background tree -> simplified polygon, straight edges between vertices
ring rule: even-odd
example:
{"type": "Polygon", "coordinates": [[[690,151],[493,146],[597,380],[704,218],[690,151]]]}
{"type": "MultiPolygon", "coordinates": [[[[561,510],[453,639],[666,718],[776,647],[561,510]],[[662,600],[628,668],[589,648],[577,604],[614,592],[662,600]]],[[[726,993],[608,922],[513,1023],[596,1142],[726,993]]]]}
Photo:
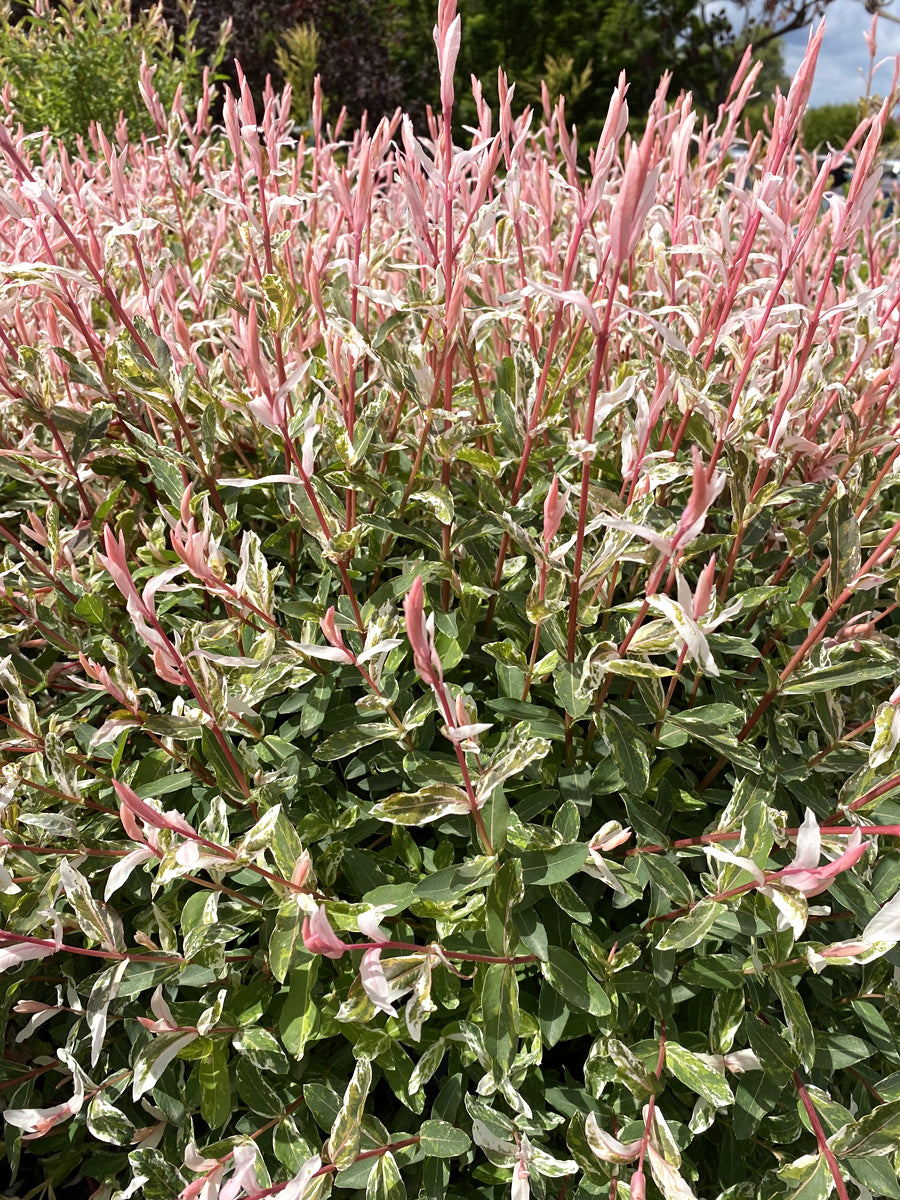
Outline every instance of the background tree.
{"type": "MultiPolygon", "coordinates": [[[[804,138],[808,149],[826,148],[828,144],[838,149],[845,144],[857,127],[861,118],[865,115],[863,102],[823,105],[808,110],[803,123],[804,138]]],[[[897,125],[890,120],[885,128],[885,144],[893,141],[897,136],[897,125]]]]}
{"type": "MultiPolygon", "coordinates": [[[[690,89],[698,106],[713,113],[723,101],[736,62],[751,36],[757,52],[777,53],[781,35],[809,24],[831,0],[743,0],[729,10],[685,0],[459,0],[465,32],[457,72],[460,124],[470,123],[475,114],[470,95],[470,75],[479,76],[489,99],[496,94],[496,70],[501,65],[523,99],[536,99],[549,64],[571,63],[569,82],[560,81],[570,119],[579,126],[583,145],[595,138],[620,71],[628,73],[630,110],[637,118],[646,111],[664,69],[672,72],[671,94],[690,89]],[[589,63],[591,68],[583,87],[580,82],[589,63]]],[[[226,68],[234,79],[233,58],[238,58],[255,94],[261,94],[267,73],[282,82],[275,54],[281,38],[297,24],[312,25],[320,42],[317,65],[333,112],[346,105],[351,118],[358,121],[366,109],[373,120],[402,105],[420,125],[437,94],[436,62],[431,33],[435,17],[434,0],[270,0],[262,7],[254,0],[195,0],[199,44],[212,46],[223,17],[232,17],[233,31],[226,68]]],[[[177,0],[163,0],[166,17],[177,24],[181,19],[177,0]]],[[[780,57],[773,57],[773,83],[784,78],[780,57]]]]}

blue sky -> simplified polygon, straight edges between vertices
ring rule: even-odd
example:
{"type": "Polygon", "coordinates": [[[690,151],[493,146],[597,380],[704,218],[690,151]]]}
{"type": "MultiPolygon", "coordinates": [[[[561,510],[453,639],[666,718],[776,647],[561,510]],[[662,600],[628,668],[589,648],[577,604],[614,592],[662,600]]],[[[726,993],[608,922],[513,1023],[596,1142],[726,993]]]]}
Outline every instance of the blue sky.
{"type": "MultiPolygon", "coordinates": [[[[861,0],[834,0],[826,7],[826,31],[810,101],[811,106],[855,101],[866,92],[866,78],[869,68],[869,53],[862,33],[870,28],[871,18],[861,0]]],[[[892,77],[894,56],[900,52],[900,24],[882,15],[878,21],[876,62],[888,58],[875,72],[872,93],[884,95],[889,88],[892,77]]],[[[808,37],[808,30],[786,36],[782,43],[787,74],[793,75],[802,59],[808,37]]],[[[900,20],[900,0],[893,0],[883,12],[900,20]]]]}

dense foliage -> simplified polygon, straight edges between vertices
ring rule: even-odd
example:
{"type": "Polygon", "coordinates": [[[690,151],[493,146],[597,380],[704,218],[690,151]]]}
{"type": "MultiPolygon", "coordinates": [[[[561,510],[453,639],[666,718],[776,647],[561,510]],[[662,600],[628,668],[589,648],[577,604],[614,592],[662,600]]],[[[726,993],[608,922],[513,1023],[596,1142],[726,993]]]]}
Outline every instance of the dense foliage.
{"type": "Polygon", "coordinates": [[[78,158],[0,124],[2,474],[0,968],[4,973],[0,1074],[10,1195],[160,1200],[475,1198],[751,1200],[900,1197],[900,855],[900,558],[900,259],[897,222],[872,209],[887,102],[857,134],[858,165],[846,197],[826,196],[831,163],[809,176],[797,139],[820,37],[745,160],[727,158],[757,71],[745,61],[716,126],[698,122],[688,99],[657,94],[642,138],[626,140],[627,104],[618,90],[585,174],[558,109],[548,123],[478,104],[478,131],[464,148],[449,139],[459,25],[443,0],[438,39],[442,83],[432,142],[399,121],[330,142],[317,98],[309,141],[294,142],[287,101],[226,97],[224,132],[176,102],[167,112],[142,72],[155,138],[112,144],[101,132],[78,158]]]}
{"type": "MultiPolygon", "coordinates": [[[[470,94],[470,76],[479,77],[492,104],[496,104],[497,66],[517,85],[519,100],[540,101],[542,82],[555,76],[554,66],[571,59],[571,77],[559,76],[559,93],[567,96],[569,117],[589,141],[596,140],[620,70],[625,69],[630,83],[629,103],[633,117],[645,117],[663,69],[673,72],[673,90],[691,90],[695,105],[713,114],[726,97],[728,84],[748,41],[778,65],[781,33],[802,27],[826,7],[827,0],[788,0],[777,7],[752,0],[725,8],[704,6],[692,0],[461,0],[459,7],[466,30],[455,79],[459,99],[455,115],[456,131],[475,120],[475,107],[470,94]],[[571,87],[586,71],[587,87],[571,87]]],[[[392,115],[398,105],[411,115],[418,133],[427,130],[426,111],[437,91],[437,71],[431,48],[432,8],[431,0],[270,0],[263,8],[250,0],[195,0],[199,44],[212,46],[223,18],[234,24],[226,65],[235,81],[234,59],[238,60],[255,96],[262,97],[267,73],[280,80],[275,48],[290,28],[312,24],[319,37],[318,67],[326,100],[335,115],[343,105],[355,125],[366,111],[371,119],[392,115]]],[[[758,81],[764,100],[769,100],[782,72],[765,70],[758,81]]],[[[167,19],[179,25],[178,0],[162,0],[167,19]]]]}
{"type": "MultiPolygon", "coordinates": [[[[237,62],[257,101],[262,98],[269,75],[279,87],[287,77],[278,61],[278,50],[293,28],[312,25],[319,39],[317,68],[322,78],[327,107],[336,115],[343,106],[356,127],[366,112],[375,121],[402,105],[414,114],[419,124],[424,123],[426,103],[433,98],[436,78],[430,35],[434,14],[429,0],[267,0],[263,6],[255,0],[194,0],[198,45],[212,49],[223,21],[231,21],[231,35],[223,68],[233,88],[238,86],[237,62]]],[[[185,27],[178,0],[162,0],[165,17],[173,27],[185,27]]],[[[152,0],[133,0],[134,7],[148,5],[152,0]]]]}
{"type": "Polygon", "coordinates": [[[55,7],[33,0],[24,6],[5,0],[0,5],[0,70],[4,87],[8,85],[17,116],[29,132],[47,129],[73,149],[78,136],[87,135],[92,120],[99,122],[112,134],[121,116],[128,121],[131,138],[155,129],[140,92],[138,79],[143,55],[154,72],[154,84],[163,103],[169,106],[180,88],[191,107],[196,106],[201,94],[204,66],[215,71],[224,54],[224,30],[220,27],[209,39],[209,62],[204,64],[203,53],[193,40],[196,27],[188,8],[185,12],[181,37],[162,18],[162,8],[158,2],[131,18],[129,0],[62,0],[55,7]]]}

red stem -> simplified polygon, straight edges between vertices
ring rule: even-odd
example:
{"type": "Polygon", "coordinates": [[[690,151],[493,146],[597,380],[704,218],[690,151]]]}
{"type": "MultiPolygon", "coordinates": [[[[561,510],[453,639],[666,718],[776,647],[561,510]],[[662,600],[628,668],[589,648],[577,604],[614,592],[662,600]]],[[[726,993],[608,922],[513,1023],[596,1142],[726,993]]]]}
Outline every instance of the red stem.
{"type": "Polygon", "coordinates": [[[798,1072],[793,1072],[793,1079],[798,1093],[808,1116],[814,1132],[820,1152],[827,1162],[830,1171],[840,1200],[849,1200],[848,1192],[833,1152],[828,1145],[827,1138],[821,1122],[798,1072]]]}

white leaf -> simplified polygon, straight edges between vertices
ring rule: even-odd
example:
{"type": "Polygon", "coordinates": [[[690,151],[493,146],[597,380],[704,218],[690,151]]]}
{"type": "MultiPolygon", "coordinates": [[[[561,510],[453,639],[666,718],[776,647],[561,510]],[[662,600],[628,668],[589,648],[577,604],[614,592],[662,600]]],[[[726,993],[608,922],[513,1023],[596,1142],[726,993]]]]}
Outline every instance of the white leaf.
{"type": "Polygon", "coordinates": [[[127,958],[122,960],[104,971],[97,979],[92,989],[86,1008],[85,1014],[88,1026],[91,1032],[91,1067],[95,1066],[100,1056],[106,1031],[108,1006],[118,993],[118,989],[128,964],[127,958]]]}
{"type": "Polygon", "coordinates": [[[650,1144],[647,1149],[653,1178],[666,1200],[696,1200],[695,1195],[676,1169],[670,1165],[656,1149],[650,1144]]]}
{"type": "Polygon", "coordinates": [[[628,1143],[623,1143],[606,1131],[601,1128],[594,1113],[590,1113],[585,1122],[585,1133],[588,1144],[593,1154],[602,1161],[614,1164],[622,1164],[632,1161],[640,1152],[642,1144],[640,1140],[628,1143]]]}
{"type": "Polygon", "coordinates": [[[790,867],[798,869],[813,869],[818,867],[821,854],[821,838],[820,829],[814,813],[807,807],[803,822],[798,830],[795,855],[790,867]]]}
{"type": "Polygon", "coordinates": [[[108,875],[104,893],[104,900],[108,900],[127,880],[134,869],[143,862],[147,861],[156,857],[155,853],[149,849],[142,848],[133,851],[117,861],[108,875]]]}
{"type": "Polygon", "coordinates": [[[292,648],[298,650],[308,657],[318,659],[348,664],[352,662],[352,658],[348,652],[337,647],[291,642],[292,648]]]}
{"type": "Polygon", "coordinates": [[[154,1087],[165,1069],[183,1047],[194,1041],[199,1035],[195,1030],[183,1033],[162,1033],[144,1051],[138,1060],[134,1070],[132,1096],[135,1101],[154,1087]]]}
{"type": "Polygon", "coordinates": [[[900,892],[899,890],[868,923],[864,929],[860,940],[864,942],[873,942],[888,941],[895,945],[900,939],[900,892]]]}
{"type": "Polygon", "coordinates": [[[706,674],[715,677],[719,675],[718,668],[712,655],[706,638],[696,621],[676,602],[664,594],[658,594],[649,598],[650,606],[663,614],[674,627],[680,641],[687,649],[689,655],[701,668],[706,674]]]}
{"type": "Polygon", "coordinates": [[[301,1166],[300,1170],[279,1193],[280,1200],[303,1200],[307,1186],[311,1180],[321,1168],[322,1162],[319,1155],[314,1155],[301,1166]]]}
{"type": "Polygon", "coordinates": [[[26,960],[38,959],[57,953],[57,949],[53,946],[47,946],[24,942],[0,944],[0,972],[15,966],[26,960]]]}
{"type": "Polygon", "coordinates": [[[764,874],[750,858],[736,855],[715,843],[702,846],[704,853],[717,860],[730,865],[735,866],[748,873],[758,883],[762,883],[764,879],[764,874]]]}
{"type": "Polygon", "coordinates": [[[805,897],[799,892],[791,888],[786,889],[772,884],[768,884],[758,890],[772,900],[779,912],[777,926],[779,931],[784,931],[789,928],[793,930],[795,940],[801,937],[805,929],[808,917],[808,907],[805,897]]]}

